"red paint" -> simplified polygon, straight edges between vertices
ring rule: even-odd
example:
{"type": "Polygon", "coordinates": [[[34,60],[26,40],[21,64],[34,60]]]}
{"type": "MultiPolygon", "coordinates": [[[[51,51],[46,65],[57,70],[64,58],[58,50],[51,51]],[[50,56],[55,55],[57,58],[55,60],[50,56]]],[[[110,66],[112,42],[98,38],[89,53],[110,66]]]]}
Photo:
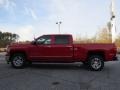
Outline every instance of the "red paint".
{"type": "Polygon", "coordinates": [[[92,53],[97,54],[102,53],[102,54],[104,57],[105,61],[112,61],[116,56],[116,46],[113,44],[73,44],[73,42],[72,35],[68,34],[52,34],[54,35],[49,35],[51,40],[51,44],[46,44],[48,45],[42,44],[35,44],[31,43],[27,44],[13,44],[9,46],[7,51],[7,56],[10,56],[15,53],[24,53],[26,56],[27,60],[33,61],[50,62],[81,62],[87,60],[88,56],[92,53]],[[69,38],[68,42],[70,43],[66,44],[55,44],[55,36],[67,36],[69,38]]]}

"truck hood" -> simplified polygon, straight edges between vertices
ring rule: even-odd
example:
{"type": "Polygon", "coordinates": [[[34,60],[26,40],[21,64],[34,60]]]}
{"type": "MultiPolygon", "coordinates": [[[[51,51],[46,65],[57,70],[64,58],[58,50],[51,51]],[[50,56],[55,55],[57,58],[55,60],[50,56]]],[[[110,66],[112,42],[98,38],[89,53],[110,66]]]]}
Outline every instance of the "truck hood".
{"type": "Polygon", "coordinates": [[[11,47],[27,47],[31,45],[31,42],[26,42],[28,43],[13,43],[10,45],[8,46],[11,47]]]}

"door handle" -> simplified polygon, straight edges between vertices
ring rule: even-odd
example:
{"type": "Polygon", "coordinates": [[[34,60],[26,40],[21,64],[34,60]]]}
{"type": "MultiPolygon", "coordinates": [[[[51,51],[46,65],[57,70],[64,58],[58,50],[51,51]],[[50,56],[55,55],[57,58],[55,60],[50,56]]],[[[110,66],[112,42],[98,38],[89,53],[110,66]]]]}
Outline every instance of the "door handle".
{"type": "Polygon", "coordinates": [[[50,48],[52,47],[50,46],[46,46],[50,48]]]}
{"type": "Polygon", "coordinates": [[[72,48],[72,46],[64,46],[67,47],[72,48]]]}
{"type": "Polygon", "coordinates": [[[73,49],[74,48],[70,48],[71,52],[73,49]]]}

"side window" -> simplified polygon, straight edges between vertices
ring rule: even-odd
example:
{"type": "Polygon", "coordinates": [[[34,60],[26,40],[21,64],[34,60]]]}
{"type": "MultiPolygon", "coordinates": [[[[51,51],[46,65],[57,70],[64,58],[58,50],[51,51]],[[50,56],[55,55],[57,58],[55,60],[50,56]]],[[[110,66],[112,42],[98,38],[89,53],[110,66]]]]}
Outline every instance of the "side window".
{"type": "Polygon", "coordinates": [[[55,44],[69,44],[69,36],[64,35],[58,36],[60,35],[56,36],[55,37],[55,44]]]}
{"type": "Polygon", "coordinates": [[[40,37],[36,40],[37,44],[51,44],[51,36],[45,35],[46,36],[42,36],[40,37]]]}

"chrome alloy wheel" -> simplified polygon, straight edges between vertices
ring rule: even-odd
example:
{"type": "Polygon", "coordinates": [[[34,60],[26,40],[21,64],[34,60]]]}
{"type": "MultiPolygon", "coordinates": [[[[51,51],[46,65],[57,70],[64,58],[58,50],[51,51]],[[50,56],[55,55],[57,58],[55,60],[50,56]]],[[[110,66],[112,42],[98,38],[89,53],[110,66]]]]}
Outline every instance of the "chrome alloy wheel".
{"type": "Polygon", "coordinates": [[[91,60],[91,64],[92,68],[94,68],[96,70],[100,68],[101,68],[102,63],[100,58],[94,58],[91,60]]]}
{"type": "Polygon", "coordinates": [[[23,65],[24,61],[24,59],[20,56],[16,56],[15,58],[14,56],[13,63],[14,65],[18,67],[23,65]]]}

